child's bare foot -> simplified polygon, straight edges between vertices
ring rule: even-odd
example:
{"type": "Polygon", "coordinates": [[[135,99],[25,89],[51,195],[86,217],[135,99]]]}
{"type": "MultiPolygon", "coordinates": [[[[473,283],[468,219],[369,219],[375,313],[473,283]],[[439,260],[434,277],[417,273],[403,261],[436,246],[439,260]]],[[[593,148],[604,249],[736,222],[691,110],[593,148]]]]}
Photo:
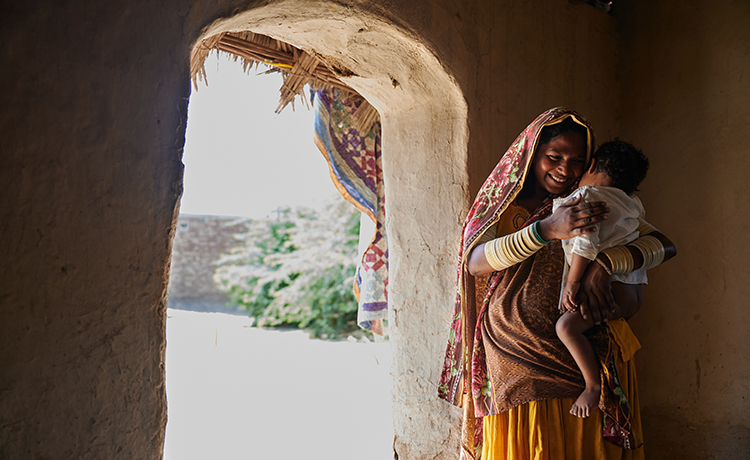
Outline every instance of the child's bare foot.
{"type": "Polygon", "coordinates": [[[597,408],[600,397],[600,388],[589,388],[587,387],[573,404],[570,410],[570,414],[583,418],[588,418],[595,408],[597,408]]]}

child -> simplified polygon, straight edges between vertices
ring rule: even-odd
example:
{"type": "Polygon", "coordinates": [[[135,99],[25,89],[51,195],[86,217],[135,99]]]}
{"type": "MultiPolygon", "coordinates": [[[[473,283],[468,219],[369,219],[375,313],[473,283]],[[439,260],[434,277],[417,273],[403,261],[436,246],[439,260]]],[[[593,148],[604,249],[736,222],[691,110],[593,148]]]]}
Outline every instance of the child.
{"type": "MultiPolygon", "coordinates": [[[[571,407],[570,413],[579,417],[588,417],[599,401],[601,386],[598,364],[592,345],[582,333],[593,327],[593,318],[584,319],[577,309],[577,296],[581,278],[588,265],[602,249],[627,244],[638,238],[639,219],[645,215],[640,200],[632,194],[646,175],[650,163],[644,154],[630,144],[619,140],[602,144],[594,155],[590,166],[580,179],[579,188],[567,197],[555,199],[554,209],[571,199],[582,195],[582,202],[593,201],[605,201],[610,209],[608,219],[597,224],[597,231],[563,241],[566,260],[560,304],[562,314],[556,325],[557,334],[568,349],[582,372],[585,382],[585,389],[571,407]]],[[[612,281],[630,284],[647,284],[646,270],[636,270],[627,275],[612,275],[612,281]]]]}

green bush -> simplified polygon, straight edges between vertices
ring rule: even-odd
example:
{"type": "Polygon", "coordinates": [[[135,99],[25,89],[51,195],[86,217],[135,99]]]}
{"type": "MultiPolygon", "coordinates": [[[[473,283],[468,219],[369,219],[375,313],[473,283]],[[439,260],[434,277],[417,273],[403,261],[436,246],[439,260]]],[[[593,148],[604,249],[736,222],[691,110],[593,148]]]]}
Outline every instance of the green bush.
{"type": "Polygon", "coordinates": [[[355,267],[339,265],[325,270],[306,287],[306,293],[303,299],[310,308],[308,316],[300,323],[300,327],[307,329],[316,337],[335,337],[347,332],[357,331],[357,314],[358,304],[352,289],[351,281],[355,273],[355,267]]]}
{"type": "Polygon", "coordinates": [[[229,295],[232,303],[247,311],[257,326],[290,326],[306,329],[315,337],[334,338],[357,330],[357,302],[352,289],[355,276],[359,230],[359,213],[340,198],[319,211],[303,208],[282,208],[276,211],[276,217],[246,221],[247,232],[235,236],[242,244],[220,259],[214,277],[217,286],[229,295]]]}

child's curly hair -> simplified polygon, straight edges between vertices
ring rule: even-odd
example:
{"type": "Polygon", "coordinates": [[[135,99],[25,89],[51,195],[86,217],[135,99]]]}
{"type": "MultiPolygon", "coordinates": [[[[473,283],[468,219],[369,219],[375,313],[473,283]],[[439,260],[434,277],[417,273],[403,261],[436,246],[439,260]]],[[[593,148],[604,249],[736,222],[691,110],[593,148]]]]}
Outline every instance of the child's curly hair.
{"type": "Polygon", "coordinates": [[[597,163],[597,171],[608,175],[613,180],[613,186],[618,188],[629,194],[639,190],[637,188],[646,176],[649,166],[649,160],[642,152],[631,144],[620,140],[617,138],[613,141],[607,142],[601,145],[596,151],[593,156],[597,163]]]}

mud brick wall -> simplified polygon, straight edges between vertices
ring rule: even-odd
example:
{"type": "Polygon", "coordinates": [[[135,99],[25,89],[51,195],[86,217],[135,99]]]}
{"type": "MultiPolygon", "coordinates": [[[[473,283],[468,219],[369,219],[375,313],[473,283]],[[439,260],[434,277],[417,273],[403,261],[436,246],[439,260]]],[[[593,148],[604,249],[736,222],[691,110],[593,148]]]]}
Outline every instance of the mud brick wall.
{"type": "Polygon", "coordinates": [[[168,307],[195,310],[205,310],[214,307],[218,311],[224,310],[225,304],[229,301],[229,297],[215,286],[213,279],[216,263],[222,254],[229,253],[234,246],[242,244],[232,236],[245,230],[245,226],[232,217],[181,214],[178,219],[173,245],[172,262],[168,294],[168,307]]]}

